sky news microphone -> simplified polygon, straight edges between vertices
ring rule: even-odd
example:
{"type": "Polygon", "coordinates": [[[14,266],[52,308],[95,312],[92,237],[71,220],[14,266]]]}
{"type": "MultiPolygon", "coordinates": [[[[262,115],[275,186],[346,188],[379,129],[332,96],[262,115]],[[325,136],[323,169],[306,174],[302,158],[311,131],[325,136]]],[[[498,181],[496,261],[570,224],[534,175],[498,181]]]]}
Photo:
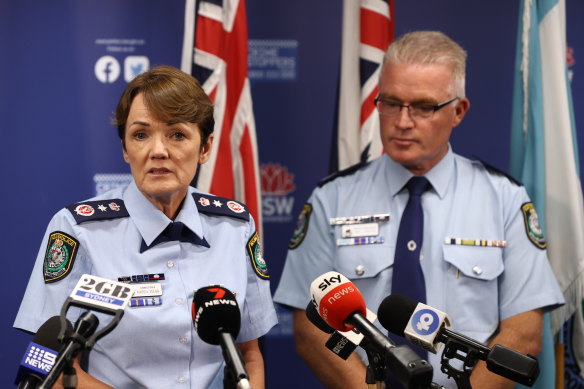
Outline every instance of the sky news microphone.
{"type": "Polygon", "coordinates": [[[337,272],[327,272],[314,280],[311,284],[310,290],[312,301],[320,315],[328,325],[338,331],[346,331],[356,328],[366,338],[369,345],[379,353],[385,356],[386,365],[390,372],[407,388],[423,388],[431,386],[432,372],[432,367],[427,361],[423,360],[412,350],[406,346],[396,347],[393,342],[389,339],[366,317],[367,311],[363,297],[358,289],[348,278],[337,272]]]}
{"type": "Polygon", "coordinates": [[[490,348],[477,341],[450,330],[450,322],[448,316],[443,312],[422,303],[417,303],[406,296],[398,295],[390,295],[383,300],[379,308],[378,315],[381,324],[390,332],[406,338],[410,342],[423,348],[432,353],[437,353],[441,345],[448,343],[457,345],[460,350],[468,352],[473,351],[478,358],[486,362],[489,371],[524,385],[532,386],[539,375],[539,367],[537,359],[532,356],[524,354],[500,345],[490,348]]]}
{"type": "MultiPolygon", "coordinates": [[[[309,321],[322,331],[331,335],[325,344],[325,347],[343,359],[346,360],[355,349],[359,346],[365,350],[369,356],[375,351],[370,347],[369,343],[362,333],[361,333],[356,329],[349,331],[338,331],[329,326],[320,316],[315,306],[311,300],[307,305],[305,312],[309,321]]],[[[368,309],[366,318],[371,322],[376,321],[376,314],[368,309]]]]}
{"type": "Polygon", "coordinates": [[[204,342],[214,345],[220,345],[226,364],[224,382],[225,388],[251,389],[249,382],[249,376],[245,368],[244,362],[240,352],[236,346],[234,340],[238,335],[241,322],[241,314],[234,293],[219,285],[212,285],[197,290],[194,294],[192,308],[193,322],[197,333],[204,342]]]}
{"type": "Polygon", "coordinates": [[[307,305],[305,313],[309,321],[322,331],[331,335],[325,344],[325,347],[340,357],[345,360],[349,357],[358,346],[361,345],[364,337],[361,333],[355,332],[355,330],[344,332],[337,331],[328,325],[320,316],[315,306],[311,300],[307,305]]]}
{"type": "MultiPolygon", "coordinates": [[[[15,381],[15,385],[20,389],[36,389],[54,366],[57,358],[58,352],[62,345],[58,338],[61,328],[60,316],[53,316],[40,326],[32,340],[29,344],[19,367],[15,381]]],[[[68,336],[72,331],[72,326],[70,322],[66,320],[66,325],[65,334],[68,336]]]]}

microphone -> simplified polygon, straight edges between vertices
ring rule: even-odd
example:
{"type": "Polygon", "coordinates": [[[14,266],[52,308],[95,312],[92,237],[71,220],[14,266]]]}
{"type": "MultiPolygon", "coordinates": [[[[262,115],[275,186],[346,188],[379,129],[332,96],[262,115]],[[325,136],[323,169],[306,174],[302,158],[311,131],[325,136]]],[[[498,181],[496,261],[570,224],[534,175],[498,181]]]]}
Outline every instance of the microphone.
{"type": "MultiPolygon", "coordinates": [[[[368,353],[369,356],[376,351],[372,350],[367,340],[362,333],[355,329],[348,331],[337,331],[328,325],[320,316],[312,301],[307,304],[305,312],[309,321],[322,331],[331,335],[325,344],[325,347],[343,359],[346,360],[359,345],[368,353]]],[[[377,315],[368,309],[367,310],[367,319],[371,322],[375,322],[377,315]]]]}
{"type": "Polygon", "coordinates": [[[235,297],[233,293],[220,285],[213,285],[201,288],[194,292],[192,307],[193,322],[197,333],[204,342],[214,345],[220,345],[226,363],[225,370],[224,384],[226,388],[251,389],[248,376],[241,353],[234,343],[234,339],[239,333],[241,321],[241,314],[235,297]]]}
{"type": "Polygon", "coordinates": [[[355,328],[362,334],[372,348],[385,357],[387,366],[401,383],[408,388],[430,387],[433,369],[428,362],[422,359],[412,350],[406,346],[397,346],[389,339],[370,321],[366,317],[367,311],[363,297],[355,285],[348,279],[340,273],[330,271],[316,278],[311,284],[310,290],[312,297],[312,301],[320,315],[329,326],[338,331],[346,331],[355,328]]]}
{"type": "Polygon", "coordinates": [[[60,351],[54,366],[45,378],[39,388],[44,389],[51,388],[60,374],[64,371],[63,386],[67,388],[76,386],[76,378],[72,364],[73,360],[81,349],[91,349],[96,341],[110,332],[116,327],[123,315],[125,309],[137,288],[136,286],[110,280],[87,274],[83,274],[62,307],[60,315],[61,330],[58,337],[65,345],[60,351]],[[112,320],[101,329],[96,331],[99,324],[98,318],[89,311],[82,313],[75,325],[73,333],[69,336],[65,336],[66,319],[68,310],[72,305],[85,309],[93,310],[115,316],[112,320]]]}
{"type": "MultiPolygon", "coordinates": [[[[89,312],[84,312],[77,321],[72,332],[67,341],[59,353],[54,365],[38,389],[47,389],[52,388],[61,373],[68,373],[67,369],[69,368],[81,349],[87,347],[87,339],[94,333],[98,326],[99,322],[98,318],[93,314],[89,312]]],[[[63,385],[65,388],[76,387],[76,377],[73,375],[65,374],[63,377],[63,385]]]]}
{"type": "MultiPolygon", "coordinates": [[[[59,316],[53,316],[40,326],[33,339],[29,344],[21,362],[14,382],[18,389],[30,389],[37,388],[53,367],[57,358],[58,351],[62,345],[57,336],[61,328],[61,324],[59,316]]],[[[68,336],[72,330],[72,326],[70,322],[66,320],[66,326],[65,332],[68,336]]]]}
{"type": "Polygon", "coordinates": [[[450,324],[448,316],[443,312],[422,303],[417,303],[409,298],[401,295],[390,295],[382,301],[378,313],[380,322],[384,328],[393,333],[406,338],[410,342],[423,348],[428,351],[436,354],[442,343],[453,346],[458,350],[462,350],[477,356],[481,360],[486,361],[487,369],[494,373],[527,386],[532,386],[539,375],[539,367],[537,359],[533,356],[520,353],[501,345],[494,345],[492,349],[475,340],[453,331],[449,330],[450,324]]]}

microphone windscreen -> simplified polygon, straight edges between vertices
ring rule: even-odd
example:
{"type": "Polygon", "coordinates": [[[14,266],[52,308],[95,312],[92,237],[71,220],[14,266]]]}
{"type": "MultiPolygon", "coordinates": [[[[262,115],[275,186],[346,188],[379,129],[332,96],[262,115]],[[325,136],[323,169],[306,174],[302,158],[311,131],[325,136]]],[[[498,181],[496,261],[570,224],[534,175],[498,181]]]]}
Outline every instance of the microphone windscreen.
{"type": "Polygon", "coordinates": [[[313,324],[322,331],[329,334],[334,332],[335,330],[331,327],[323,320],[319,314],[315,305],[311,302],[309,302],[306,308],[305,312],[308,319],[313,324]]]}
{"type": "Polygon", "coordinates": [[[405,336],[404,331],[417,305],[417,302],[405,296],[397,294],[393,294],[386,297],[382,302],[378,310],[378,319],[381,325],[390,332],[403,337],[405,336]]]}
{"type": "Polygon", "coordinates": [[[237,302],[233,293],[227,289],[219,285],[212,285],[197,290],[194,294],[192,309],[192,313],[195,329],[199,336],[204,342],[215,345],[220,345],[220,332],[229,333],[235,339],[239,333],[241,321],[241,316],[237,302]]]}
{"type": "MultiPolygon", "coordinates": [[[[46,377],[55,364],[58,353],[61,348],[62,344],[59,339],[61,327],[60,316],[53,316],[40,326],[26,350],[22,359],[14,382],[19,388],[24,387],[36,387],[44,377],[46,377]]],[[[67,320],[65,320],[66,328],[63,336],[68,337],[72,332],[72,324],[67,320]]]]}
{"type": "MultiPolygon", "coordinates": [[[[40,326],[34,337],[32,341],[35,343],[56,351],[58,351],[62,345],[58,337],[61,327],[60,316],[53,316],[40,326]]],[[[65,337],[68,337],[72,332],[73,328],[70,322],[66,319],[66,324],[65,337]]]]}
{"type": "Polygon", "coordinates": [[[367,314],[365,301],[362,295],[355,285],[346,277],[340,273],[334,271],[330,271],[316,278],[310,285],[310,291],[312,299],[320,315],[327,324],[336,330],[341,331],[349,331],[355,327],[348,323],[347,319],[358,313],[364,316],[367,314]]]}

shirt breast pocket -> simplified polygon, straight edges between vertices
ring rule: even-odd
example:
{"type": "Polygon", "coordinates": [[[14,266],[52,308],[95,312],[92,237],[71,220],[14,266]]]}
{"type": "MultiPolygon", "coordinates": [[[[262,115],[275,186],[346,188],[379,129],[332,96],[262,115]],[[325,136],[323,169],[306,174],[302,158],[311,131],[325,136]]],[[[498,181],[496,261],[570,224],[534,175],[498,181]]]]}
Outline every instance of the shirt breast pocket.
{"type": "Polygon", "coordinates": [[[371,245],[359,245],[338,247],[335,263],[335,270],[347,277],[354,283],[368,301],[380,301],[389,293],[393,271],[393,259],[395,247],[383,244],[375,244],[371,245]]]}
{"type": "Polygon", "coordinates": [[[488,336],[496,329],[499,321],[498,292],[498,278],[504,270],[503,254],[501,248],[490,247],[445,245],[443,249],[444,260],[450,265],[445,282],[445,290],[446,311],[452,318],[454,327],[461,331],[470,331],[488,336]]]}

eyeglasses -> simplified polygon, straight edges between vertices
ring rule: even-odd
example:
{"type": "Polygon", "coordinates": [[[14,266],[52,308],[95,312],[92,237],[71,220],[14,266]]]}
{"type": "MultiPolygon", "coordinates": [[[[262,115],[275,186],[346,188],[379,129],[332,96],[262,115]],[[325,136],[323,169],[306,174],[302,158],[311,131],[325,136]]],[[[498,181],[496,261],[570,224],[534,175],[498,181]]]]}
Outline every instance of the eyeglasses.
{"type": "Polygon", "coordinates": [[[381,100],[378,95],[374,101],[377,109],[380,114],[385,116],[394,117],[398,116],[401,112],[401,108],[407,108],[411,119],[414,120],[431,120],[435,112],[441,109],[459,98],[460,97],[455,97],[445,102],[435,105],[426,104],[422,103],[418,103],[407,105],[402,104],[401,102],[389,100],[381,100]]]}

